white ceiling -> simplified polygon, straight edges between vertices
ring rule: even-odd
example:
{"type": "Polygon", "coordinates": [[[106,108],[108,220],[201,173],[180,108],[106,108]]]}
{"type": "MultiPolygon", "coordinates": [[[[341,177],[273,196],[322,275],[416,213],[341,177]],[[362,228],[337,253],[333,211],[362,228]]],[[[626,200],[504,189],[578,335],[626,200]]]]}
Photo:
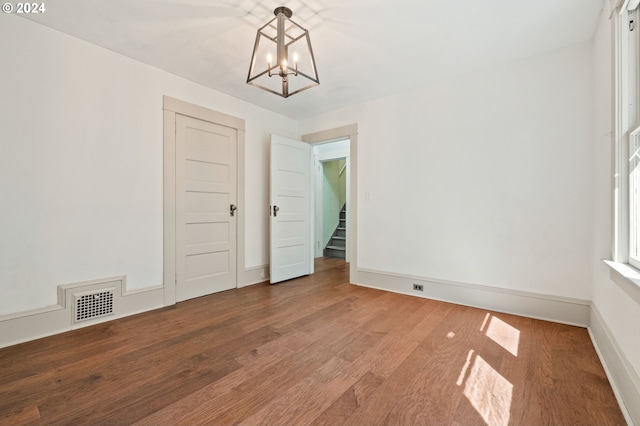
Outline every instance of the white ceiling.
{"type": "Polygon", "coordinates": [[[394,93],[495,64],[541,54],[555,49],[590,40],[593,36],[604,0],[264,0],[56,0],[46,3],[46,13],[38,15],[20,15],[37,22],[233,96],[297,119],[394,93]],[[257,28],[273,18],[273,8],[284,5],[292,9],[294,21],[309,30],[321,85],[285,99],[245,84],[257,28]]]}

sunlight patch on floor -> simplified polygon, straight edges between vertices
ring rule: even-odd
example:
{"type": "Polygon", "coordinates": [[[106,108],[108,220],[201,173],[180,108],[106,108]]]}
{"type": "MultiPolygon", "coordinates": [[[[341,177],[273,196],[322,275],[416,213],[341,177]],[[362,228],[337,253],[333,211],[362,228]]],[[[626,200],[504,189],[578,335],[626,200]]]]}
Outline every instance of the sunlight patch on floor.
{"type": "Polygon", "coordinates": [[[520,331],[505,322],[494,316],[492,316],[485,335],[502,347],[513,355],[517,357],[519,344],[520,331]]]}
{"type": "Polygon", "coordinates": [[[480,328],[480,332],[483,332],[487,322],[491,315],[490,313],[487,313],[480,328]]]}
{"type": "Polygon", "coordinates": [[[510,416],[510,408],[512,397],[513,385],[495,370],[485,361],[480,356],[476,356],[464,389],[464,395],[489,426],[499,426],[508,425],[510,416]]]}
{"type": "Polygon", "coordinates": [[[472,357],[474,353],[474,350],[470,350],[468,354],[464,365],[462,369],[461,370],[460,374],[456,383],[460,387],[463,383],[463,381],[469,366],[471,362],[472,357]]]}

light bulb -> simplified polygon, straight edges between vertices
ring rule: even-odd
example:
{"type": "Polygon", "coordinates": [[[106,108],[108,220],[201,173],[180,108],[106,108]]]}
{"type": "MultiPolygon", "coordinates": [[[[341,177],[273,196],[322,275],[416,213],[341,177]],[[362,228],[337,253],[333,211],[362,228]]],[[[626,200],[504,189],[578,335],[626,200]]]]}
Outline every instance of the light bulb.
{"type": "Polygon", "coordinates": [[[272,76],[271,68],[272,59],[272,55],[269,53],[268,55],[267,53],[268,70],[267,69],[269,78],[270,77],[272,76]]]}
{"type": "Polygon", "coordinates": [[[298,53],[296,52],[295,51],[293,55],[294,63],[294,75],[298,76],[298,53]]]}

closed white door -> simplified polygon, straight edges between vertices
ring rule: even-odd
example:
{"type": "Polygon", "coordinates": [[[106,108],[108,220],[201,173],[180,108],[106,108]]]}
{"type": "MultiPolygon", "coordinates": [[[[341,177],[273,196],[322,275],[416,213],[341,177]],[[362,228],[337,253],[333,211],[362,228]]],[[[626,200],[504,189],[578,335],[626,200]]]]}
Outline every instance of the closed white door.
{"type": "Polygon", "coordinates": [[[311,270],[310,206],[311,202],[310,179],[311,160],[310,153],[310,144],[273,135],[271,136],[270,216],[270,282],[274,283],[310,274],[311,270]]]}
{"type": "Polygon", "coordinates": [[[209,122],[176,114],[176,300],[181,301],[229,289],[236,288],[236,180],[237,130],[209,122]]]}

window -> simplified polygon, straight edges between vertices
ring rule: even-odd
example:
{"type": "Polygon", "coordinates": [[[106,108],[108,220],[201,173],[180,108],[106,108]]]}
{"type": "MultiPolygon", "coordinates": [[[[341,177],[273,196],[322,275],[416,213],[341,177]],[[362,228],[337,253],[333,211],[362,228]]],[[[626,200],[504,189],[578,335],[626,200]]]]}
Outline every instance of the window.
{"type": "Polygon", "coordinates": [[[628,162],[629,172],[629,178],[628,182],[629,188],[629,248],[628,263],[640,270],[640,135],[637,128],[629,134],[629,158],[628,162]]]}
{"type": "Polygon", "coordinates": [[[639,112],[640,90],[640,33],[638,4],[640,0],[613,0],[614,6],[612,17],[614,26],[615,46],[615,120],[614,135],[616,143],[616,237],[614,260],[623,263],[628,263],[640,270],[640,116],[639,112]]]}

